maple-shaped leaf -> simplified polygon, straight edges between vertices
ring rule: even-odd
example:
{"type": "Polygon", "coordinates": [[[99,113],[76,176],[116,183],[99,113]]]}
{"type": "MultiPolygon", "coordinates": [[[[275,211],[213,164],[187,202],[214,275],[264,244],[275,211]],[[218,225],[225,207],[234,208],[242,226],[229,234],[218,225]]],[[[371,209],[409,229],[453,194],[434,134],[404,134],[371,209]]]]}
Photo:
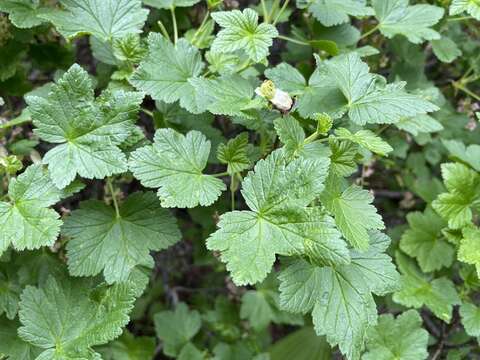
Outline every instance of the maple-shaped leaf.
{"type": "Polygon", "coordinates": [[[466,331],[469,336],[476,337],[480,336],[480,308],[474,304],[468,303],[463,303],[460,307],[459,311],[460,313],[462,323],[466,331]]]}
{"type": "Polygon", "coordinates": [[[408,310],[395,318],[390,314],[381,315],[378,320],[378,324],[373,328],[369,329],[367,336],[367,352],[362,356],[362,360],[391,360],[395,359],[410,360],[422,360],[428,358],[428,353],[427,348],[428,344],[429,334],[426,330],[422,328],[422,319],[416,310],[408,310]]]}
{"type": "Polygon", "coordinates": [[[138,149],[131,154],[130,161],[130,169],[134,175],[145,187],[158,188],[158,194],[163,207],[194,207],[199,205],[206,206],[210,205],[216,201],[226,187],[221,179],[202,173],[206,166],[210,151],[210,143],[203,134],[197,131],[190,131],[186,136],[171,129],[160,129],[156,131],[153,144],[138,149]]]}
{"type": "Polygon", "coordinates": [[[400,243],[400,249],[410,256],[416,258],[423,272],[431,272],[442,268],[451,266],[454,259],[454,248],[443,238],[442,231],[447,225],[445,221],[434,212],[431,208],[427,208],[424,213],[418,212],[410,212],[407,216],[407,220],[410,227],[405,232],[402,236],[400,243]]]}
{"type": "Polygon", "coordinates": [[[45,20],[37,16],[47,11],[47,8],[42,6],[39,0],[4,0],[0,2],[0,11],[4,12],[9,14],[9,19],[16,27],[23,28],[31,28],[42,24],[45,20]]]}
{"type": "Polygon", "coordinates": [[[20,175],[10,181],[8,193],[11,202],[0,202],[0,256],[11,244],[16,250],[37,249],[43,246],[52,246],[55,242],[59,233],[62,222],[58,213],[48,207],[58,202],[64,195],[62,191],[55,187],[50,178],[47,171],[44,170],[41,165],[31,165],[20,175]]]}
{"type": "Polygon", "coordinates": [[[297,260],[293,262],[279,275],[280,285],[280,305],[283,310],[293,312],[306,313],[311,311],[316,333],[320,335],[326,335],[328,342],[333,346],[338,345],[342,353],[346,355],[348,359],[358,359],[363,348],[367,329],[376,323],[377,315],[376,307],[372,294],[383,295],[396,289],[398,284],[398,274],[389,256],[384,253],[391,240],[385,235],[379,232],[371,232],[369,236],[371,245],[367,252],[351,251],[351,263],[332,267],[323,267],[312,264],[304,260],[297,260]]]}
{"type": "Polygon", "coordinates": [[[435,40],[440,39],[441,35],[431,27],[439,22],[444,13],[444,9],[436,6],[423,4],[409,6],[409,0],[373,0],[372,4],[375,11],[375,15],[379,22],[378,27],[383,35],[391,39],[396,35],[404,35],[411,43],[421,43],[427,40],[435,40]]]}
{"type": "Polygon", "coordinates": [[[408,93],[404,88],[407,83],[399,82],[387,84],[385,79],[377,75],[370,73],[368,65],[362,61],[359,55],[353,52],[335,57],[325,63],[326,68],[331,78],[342,92],[347,101],[345,107],[349,117],[353,122],[359,125],[364,125],[367,123],[396,123],[402,118],[415,116],[438,110],[437,106],[422,98],[416,95],[408,93]]]}
{"type": "Polygon", "coordinates": [[[248,137],[248,133],[245,132],[232,139],[227,142],[227,144],[222,143],[218,146],[217,151],[217,157],[220,162],[228,165],[227,172],[232,175],[247,169],[251,166],[251,162],[248,156],[249,148],[248,137]]]}
{"type": "Polygon", "coordinates": [[[441,39],[431,41],[433,51],[436,57],[441,61],[445,63],[451,63],[457,58],[462,55],[462,52],[455,41],[448,37],[442,35],[441,39]]]}
{"type": "Polygon", "coordinates": [[[442,140],[442,144],[446,147],[451,156],[454,160],[462,162],[470,166],[477,171],[480,172],[480,145],[476,144],[472,144],[466,147],[463,142],[456,140],[442,140]]]}
{"type": "Polygon", "coordinates": [[[480,211],[480,175],[463,164],[457,163],[446,163],[441,165],[442,176],[448,192],[440,194],[436,200],[432,204],[435,211],[448,221],[448,226],[454,229],[458,229],[471,223],[473,215],[472,210],[480,211]]]}
{"type": "Polygon", "coordinates": [[[180,233],[176,224],[175,220],[169,212],[161,207],[154,193],[134,193],[128,197],[120,207],[118,215],[112,207],[105,205],[102,201],[92,200],[81,203],[79,210],[75,210],[66,220],[62,229],[62,233],[71,238],[67,244],[68,267],[71,275],[76,276],[94,276],[103,271],[107,283],[119,282],[127,280],[132,269],[138,265],[149,265],[152,261],[149,252],[153,250],[157,251],[167,248],[180,240],[180,233]]]}
{"type": "Polygon", "coordinates": [[[462,237],[458,251],[458,259],[463,262],[470,264],[475,265],[477,272],[480,278],[480,229],[475,227],[467,227],[462,230],[462,237]]]}
{"type": "Polygon", "coordinates": [[[349,21],[349,16],[368,16],[374,14],[373,9],[366,6],[367,0],[314,0],[308,5],[308,9],[318,21],[320,21],[323,25],[328,27],[345,23],[349,21]]]}
{"type": "Polygon", "coordinates": [[[211,49],[213,52],[228,53],[240,50],[244,50],[252,61],[259,62],[265,58],[268,54],[274,38],[278,36],[278,32],[274,26],[266,23],[258,24],[258,14],[250,8],[247,8],[242,11],[238,10],[215,12],[211,14],[215,22],[223,28],[217,35],[212,45],[211,49]]]}
{"type": "Polygon", "coordinates": [[[133,132],[137,113],[144,94],[133,92],[117,91],[113,92],[106,90],[95,99],[93,86],[88,74],[80,66],[75,64],[67,71],[57,83],[52,86],[50,91],[46,97],[30,96],[26,98],[35,128],[35,132],[42,140],[59,145],[54,147],[45,154],[43,161],[47,165],[53,181],[57,187],[64,188],[73,181],[77,174],[86,178],[103,178],[110,175],[127,171],[127,159],[118,146],[133,132]]]}
{"type": "Polygon", "coordinates": [[[476,19],[480,21],[480,2],[479,4],[477,0],[452,0],[451,4],[449,9],[450,15],[457,15],[462,13],[466,11],[469,14],[476,19]]]}
{"type": "Polygon", "coordinates": [[[129,34],[136,33],[140,33],[149,13],[148,9],[142,9],[141,4],[141,0],[62,0],[60,1],[64,8],[62,9],[51,10],[39,16],[53,23],[56,28],[62,35],[68,39],[87,34],[93,35],[100,40],[110,42],[115,38],[120,38],[129,34]]]}
{"type": "Polygon", "coordinates": [[[243,182],[241,192],[250,211],[233,211],[222,215],[218,224],[219,229],[208,238],[207,243],[209,250],[221,251],[221,260],[226,263],[235,283],[239,285],[252,284],[263,280],[272,268],[276,254],[287,255],[303,253],[306,241],[312,241],[322,248],[325,257],[340,261],[346,261],[344,252],[338,250],[336,234],[325,230],[333,226],[331,219],[317,210],[306,208],[323,190],[323,182],[326,178],[329,163],[328,159],[313,161],[314,160],[296,159],[287,165],[280,151],[276,151],[265,159],[257,162],[253,172],[250,172],[243,182]]]}
{"type": "Polygon", "coordinates": [[[331,155],[330,159],[331,163],[331,173],[337,176],[344,177],[348,176],[352,174],[358,169],[358,165],[355,160],[356,160],[359,147],[358,145],[352,142],[348,141],[340,141],[333,137],[329,137],[329,146],[331,151],[331,155]]]}
{"type": "Polygon", "coordinates": [[[453,306],[460,303],[460,299],[452,281],[444,277],[438,278],[422,273],[414,263],[404,255],[397,251],[396,261],[401,273],[400,286],[400,290],[394,293],[393,300],[402,305],[419,309],[424,306],[431,310],[436,316],[446,322],[451,320],[453,306]]]}
{"type": "Polygon", "coordinates": [[[141,63],[129,80],[132,85],[151,96],[155,100],[159,100],[169,103],[179,101],[182,107],[194,113],[198,112],[195,100],[195,96],[194,89],[188,80],[200,75],[204,67],[200,52],[184,39],[179,39],[175,45],[158,33],[150,33],[148,38],[149,50],[149,54],[141,63]]]}
{"type": "Polygon", "coordinates": [[[384,225],[381,217],[372,203],[374,199],[373,195],[367,190],[364,190],[356,185],[352,185],[342,192],[337,189],[327,189],[322,195],[322,201],[327,210],[334,216],[336,224],[347,241],[354,247],[358,249],[367,249],[369,239],[368,230],[383,229],[384,225]]]}
{"type": "Polygon", "coordinates": [[[189,83],[194,87],[197,105],[200,112],[208,110],[210,112],[217,115],[224,115],[244,117],[250,117],[248,110],[260,108],[264,106],[261,98],[257,98],[253,99],[254,89],[251,83],[246,79],[237,74],[232,75],[227,75],[212,79],[202,78],[193,78],[189,79],[189,83]]]}
{"type": "Polygon", "coordinates": [[[201,318],[199,312],[195,310],[190,311],[185,303],[179,303],[176,306],[174,311],[163,311],[156,314],[153,316],[156,334],[163,344],[163,350],[166,355],[173,357],[177,356],[183,346],[189,342],[197,333],[200,329],[201,325],[201,318]]]}
{"type": "Polygon", "coordinates": [[[58,278],[50,277],[42,287],[27,286],[22,294],[21,298],[19,315],[21,326],[18,331],[20,338],[29,343],[44,350],[39,358],[44,359],[61,359],[72,360],[81,358],[86,359],[98,359],[98,355],[91,350],[91,346],[104,344],[121,335],[122,329],[129,321],[129,313],[133,307],[135,294],[129,282],[112,286],[98,285],[92,279],[73,279],[66,277],[58,278]]]}
{"type": "Polygon", "coordinates": [[[388,143],[383,140],[373,132],[369,130],[360,130],[352,134],[348,129],[344,128],[340,128],[335,131],[335,135],[339,138],[344,140],[348,140],[358,144],[363,147],[373,152],[381,155],[385,155],[394,150],[388,143]]]}

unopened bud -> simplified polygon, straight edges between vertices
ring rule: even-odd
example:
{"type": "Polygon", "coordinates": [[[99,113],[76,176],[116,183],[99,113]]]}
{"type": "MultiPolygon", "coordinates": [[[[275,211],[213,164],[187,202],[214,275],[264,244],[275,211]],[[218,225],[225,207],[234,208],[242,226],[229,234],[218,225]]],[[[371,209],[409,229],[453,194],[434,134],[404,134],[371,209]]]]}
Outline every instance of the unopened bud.
{"type": "Polygon", "coordinates": [[[318,113],[320,114],[315,114],[315,118],[317,121],[317,132],[322,135],[327,135],[327,134],[331,129],[333,124],[333,120],[332,119],[328,114],[324,113],[318,113]]]}

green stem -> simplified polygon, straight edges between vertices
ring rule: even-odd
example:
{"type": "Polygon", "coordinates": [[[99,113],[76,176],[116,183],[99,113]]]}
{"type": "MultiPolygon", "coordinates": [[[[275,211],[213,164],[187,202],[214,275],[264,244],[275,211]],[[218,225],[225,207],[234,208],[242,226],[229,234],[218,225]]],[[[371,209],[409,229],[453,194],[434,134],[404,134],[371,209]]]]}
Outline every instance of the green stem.
{"type": "Polygon", "coordinates": [[[161,20],[158,20],[157,24],[158,24],[162,33],[166,39],[170,40],[170,34],[169,36],[168,32],[165,27],[161,20]]]}
{"type": "Polygon", "coordinates": [[[272,6],[269,13],[269,17],[272,18],[273,15],[277,9],[280,2],[280,0],[274,0],[272,4],[272,6]]]}
{"type": "Polygon", "coordinates": [[[227,172],[223,172],[221,173],[213,174],[210,176],[219,177],[223,177],[229,175],[229,173],[227,172]]]}
{"type": "Polygon", "coordinates": [[[113,202],[116,214],[117,219],[120,218],[120,213],[119,208],[114,190],[110,176],[108,179],[107,177],[107,185],[112,197],[113,202]]]}
{"type": "Polygon", "coordinates": [[[235,178],[234,175],[231,175],[231,183],[230,187],[231,199],[231,211],[234,211],[235,209],[235,199],[234,182],[235,178]]]}
{"type": "Polygon", "coordinates": [[[178,31],[177,22],[175,14],[175,8],[173,5],[170,9],[171,13],[173,26],[174,34],[174,44],[176,44],[178,39],[178,31]]]}
{"type": "Polygon", "coordinates": [[[376,133],[376,135],[380,135],[382,133],[387,129],[388,129],[391,124],[387,124],[383,125],[381,128],[380,127],[376,133]]]}
{"type": "Polygon", "coordinates": [[[148,115],[149,116],[153,118],[154,118],[154,113],[151,111],[147,109],[143,108],[141,108],[141,111],[148,115]]]}
{"type": "MultiPolygon", "coordinates": [[[[312,134],[304,140],[304,143],[305,145],[310,143],[314,141],[318,138],[319,134],[320,136],[321,134],[317,132],[315,132],[312,134]]],[[[328,141],[329,138],[328,137],[321,139],[317,140],[319,142],[323,142],[328,141]]]]}
{"type": "Polygon", "coordinates": [[[197,40],[198,35],[201,31],[205,25],[208,18],[211,12],[207,11],[202,21],[202,22],[199,27],[196,31],[192,39],[192,44],[195,44],[196,38],[197,40]]]}
{"type": "MultiPolygon", "coordinates": [[[[273,25],[275,25],[278,21],[280,17],[288,5],[290,0],[285,0],[281,8],[275,18],[273,22],[273,25]]],[[[273,14],[273,9],[272,12],[273,14]]]]}
{"type": "Polygon", "coordinates": [[[360,37],[360,41],[361,40],[367,37],[375,32],[379,29],[379,25],[377,25],[365,33],[360,37]]]}
{"type": "Polygon", "coordinates": [[[456,89],[458,89],[462,91],[471,97],[477,100],[478,101],[480,101],[480,96],[476,94],[466,87],[459,83],[454,82],[453,85],[456,89]]]}
{"type": "Polygon", "coordinates": [[[249,60],[247,60],[243,65],[242,64],[238,70],[237,68],[237,73],[240,73],[252,65],[251,61],[249,60]]]}
{"type": "Polygon", "coordinates": [[[16,126],[31,122],[31,118],[30,117],[26,118],[18,117],[16,118],[11,120],[3,124],[0,124],[0,129],[7,129],[16,126]]]}
{"type": "Polygon", "coordinates": [[[309,46],[311,45],[307,42],[295,39],[281,35],[279,35],[278,38],[283,40],[287,41],[301,45],[309,46]]]}
{"type": "Polygon", "coordinates": [[[448,18],[447,21],[448,22],[460,21],[473,19],[473,17],[471,16],[464,16],[462,17],[458,17],[448,18]]]}
{"type": "Polygon", "coordinates": [[[269,22],[269,13],[267,12],[266,3],[265,5],[265,0],[261,0],[261,4],[264,17],[264,22],[268,24],[269,22]]]}

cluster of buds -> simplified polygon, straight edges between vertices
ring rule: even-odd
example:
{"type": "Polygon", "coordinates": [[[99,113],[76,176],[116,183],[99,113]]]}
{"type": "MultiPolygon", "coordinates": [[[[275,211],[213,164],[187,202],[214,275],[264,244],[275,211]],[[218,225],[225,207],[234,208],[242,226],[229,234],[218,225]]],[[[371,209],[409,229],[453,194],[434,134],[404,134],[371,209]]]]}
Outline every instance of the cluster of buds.
{"type": "Polygon", "coordinates": [[[14,175],[23,168],[23,164],[22,163],[15,155],[4,156],[0,156],[0,174],[3,174],[14,175]]]}
{"type": "Polygon", "coordinates": [[[269,101],[273,106],[283,113],[289,112],[292,108],[294,104],[293,100],[287,92],[281,90],[276,88],[274,83],[270,80],[265,80],[261,85],[261,86],[255,89],[255,93],[269,101]]]}

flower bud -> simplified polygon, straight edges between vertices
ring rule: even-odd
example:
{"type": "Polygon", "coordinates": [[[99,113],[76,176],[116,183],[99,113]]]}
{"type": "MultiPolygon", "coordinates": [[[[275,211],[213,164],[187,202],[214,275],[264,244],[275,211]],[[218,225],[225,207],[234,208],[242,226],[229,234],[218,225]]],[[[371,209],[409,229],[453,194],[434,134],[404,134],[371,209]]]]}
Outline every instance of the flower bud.
{"type": "Polygon", "coordinates": [[[332,128],[333,122],[332,118],[327,114],[325,113],[318,113],[320,114],[315,114],[315,118],[317,121],[317,132],[322,135],[327,135],[327,134],[330,130],[332,128]]]}
{"type": "Polygon", "coordinates": [[[255,90],[256,94],[266,99],[272,103],[277,109],[283,112],[287,112],[290,111],[293,105],[293,100],[287,92],[281,90],[276,88],[272,80],[265,80],[260,87],[255,90]]]}

